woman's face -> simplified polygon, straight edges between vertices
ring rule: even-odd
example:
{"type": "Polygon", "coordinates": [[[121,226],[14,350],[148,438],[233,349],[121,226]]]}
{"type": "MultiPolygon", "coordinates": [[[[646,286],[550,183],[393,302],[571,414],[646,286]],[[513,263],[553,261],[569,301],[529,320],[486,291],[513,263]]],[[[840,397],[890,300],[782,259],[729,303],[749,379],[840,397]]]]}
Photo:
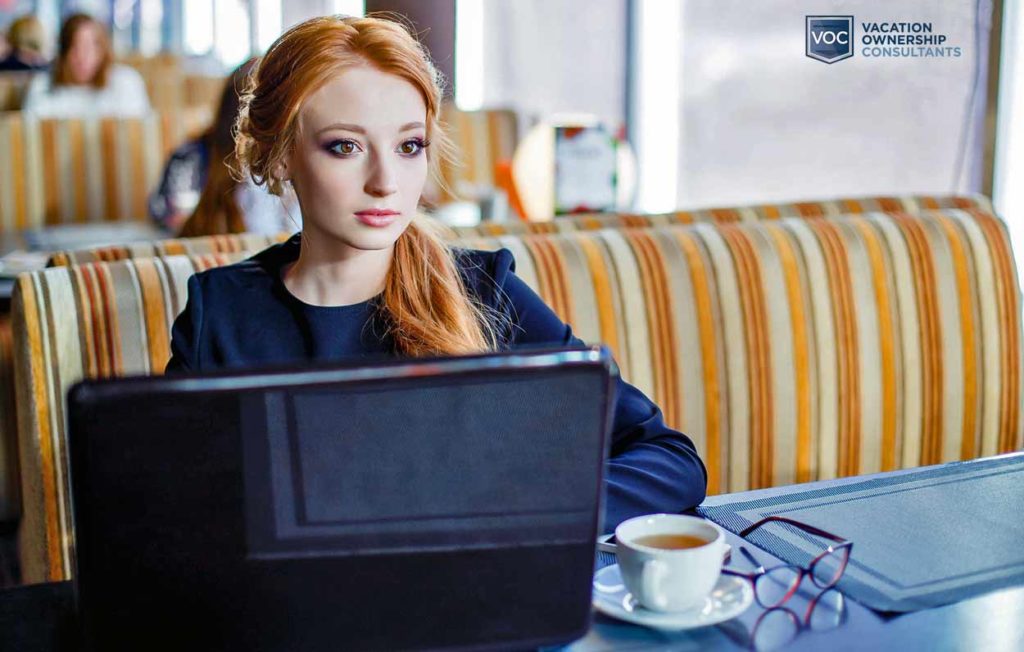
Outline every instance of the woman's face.
{"type": "Polygon", "coordinates": [[[426,105],[416,87],[400,77],[362,66],[351,68],[316,91],[300,109],[299,127],[293,147],[285,160],[284,177],[291,179],[300,203],[306,236],[329,238],[343,249],[378,250],[391,248],[415,215],[428,173],[426,150],[426,105]]]}
{"type": "Polygon", "coordinates": [[[69,70],[75,84],[89,84],[99,71],[103,61],[104,51],[99,25],[90,22],[82,24],[73,34],[68,56],[69,70]]]}

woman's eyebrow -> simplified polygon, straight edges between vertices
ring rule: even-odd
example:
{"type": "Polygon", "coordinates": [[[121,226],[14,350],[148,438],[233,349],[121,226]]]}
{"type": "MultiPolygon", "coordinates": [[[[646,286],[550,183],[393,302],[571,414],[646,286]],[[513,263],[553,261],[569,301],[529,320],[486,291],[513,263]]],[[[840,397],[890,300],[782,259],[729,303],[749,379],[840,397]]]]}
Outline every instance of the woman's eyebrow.
{"type": "MultiPolygon", "coordinates": [[[[349,123],[333,123],[318,130],[316,133],[317,134],[332,130],[344,130],[365,135],[367,133],[366,129],[358,125],[349,123]]],[[[425,128],[424,122],[411,122],[402,126],[399,130],[401,132],[419,128],[425,128]]]]}

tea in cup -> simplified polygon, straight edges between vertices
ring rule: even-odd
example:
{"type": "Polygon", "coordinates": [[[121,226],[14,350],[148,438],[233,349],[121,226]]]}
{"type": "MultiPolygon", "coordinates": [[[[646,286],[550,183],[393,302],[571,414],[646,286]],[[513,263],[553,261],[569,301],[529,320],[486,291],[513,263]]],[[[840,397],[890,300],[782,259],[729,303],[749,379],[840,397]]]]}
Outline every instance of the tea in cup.
{"type": "Polygon", "coordinates": [[[667,514],[655,514],[628,519],[616,528],[617,558],[623,580],[628,590],[641,605],[649,610],[665,612],[682,611],[698,605],[712,591],[720,576],[725,548],[725,535],[717,525],[697,517],[667,514]]]}

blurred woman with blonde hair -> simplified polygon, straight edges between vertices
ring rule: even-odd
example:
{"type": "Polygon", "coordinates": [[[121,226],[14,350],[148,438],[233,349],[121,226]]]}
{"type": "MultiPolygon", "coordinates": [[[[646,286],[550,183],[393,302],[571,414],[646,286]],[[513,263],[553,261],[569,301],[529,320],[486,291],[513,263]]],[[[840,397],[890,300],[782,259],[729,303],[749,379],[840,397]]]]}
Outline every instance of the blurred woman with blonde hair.
{"type": "Polygon", "coordinates": [[[106,27],[87,14],[73,14],[66,19],[60,31],[57,57],[49,74],[37,74],[28,88],[22,110],[42,117],[75,118],[107,115],[116,116],[138,116],[150,112],[150,105],[144,82],[138,72],[127,66],[114,62],[106,27]]]}
{"type": "MultiPolygon", "coordinates": [[[[378,18],[325,17],[309,20],[290,29],[275,42],[253,70],[239,113],[236,137],[238,163],[254,182],[277,194],[293,188],[303,213],[303,231],[241,263],[200,272],[189,280],[187,306],[173,326],[169,373],[329,361],[376,356],[435,356],[469,354],[517,348],[582,344],[536,293],[514,274],[514,258],[506,248],[493,253],[448,247],[434,224],[418,211],[425,183],[448,152],[439,116],[442,92],[439,76],[420,44],[398,23],[378,18]]],[[[706,473],[690,439],[664,425],[660,410],[639,390],[619,380],[607,482],[605,529],[610,531],[625,518],[652,512],[677,512],[697,505],[705,495],[706,473]]]]}

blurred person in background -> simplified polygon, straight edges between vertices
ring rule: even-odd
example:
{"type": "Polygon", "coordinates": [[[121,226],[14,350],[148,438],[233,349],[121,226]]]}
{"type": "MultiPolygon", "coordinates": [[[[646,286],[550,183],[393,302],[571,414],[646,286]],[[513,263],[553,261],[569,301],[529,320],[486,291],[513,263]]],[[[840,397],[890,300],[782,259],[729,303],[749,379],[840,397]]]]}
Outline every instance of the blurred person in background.
{"type": "Polygon", "coordinates": [[[109,38],[105,27],[87,14],[74,14],[66,19],[60,31],[58,54],[50,73],[37,75],[30,84],[23,105],[23,110],[41,117],[80,118],[99,116],[119,116],[126,117],[144,115],[150,111],[150,104],[144,82],[138,72],[127,66],[113,62],[109,38]]]}
{"type": "Polygon", "coordinates": [[[45,30],[41,22],[33,15],[25,15],[12,22],[8,30],[7,40],[11,51],[0,62],[0,71],[35,71],[47,69],[49,63],[45,55],[46,43],[45,30]]]}
{"type": "Polygon", "coordinates": [[[275,197],[264,189],[255,186],[250,179],[237,180],[233,130],[239,108],[239,92],[256,61],[251,59],[233,71],[223,90],[214,122],[201,137],[178,148],[167,162],[159,189],[148,200],[151,217],[169,231],[185,237],[249,232],[271,235],[301,228],[300,210],[293,196],[275,197]]]}

